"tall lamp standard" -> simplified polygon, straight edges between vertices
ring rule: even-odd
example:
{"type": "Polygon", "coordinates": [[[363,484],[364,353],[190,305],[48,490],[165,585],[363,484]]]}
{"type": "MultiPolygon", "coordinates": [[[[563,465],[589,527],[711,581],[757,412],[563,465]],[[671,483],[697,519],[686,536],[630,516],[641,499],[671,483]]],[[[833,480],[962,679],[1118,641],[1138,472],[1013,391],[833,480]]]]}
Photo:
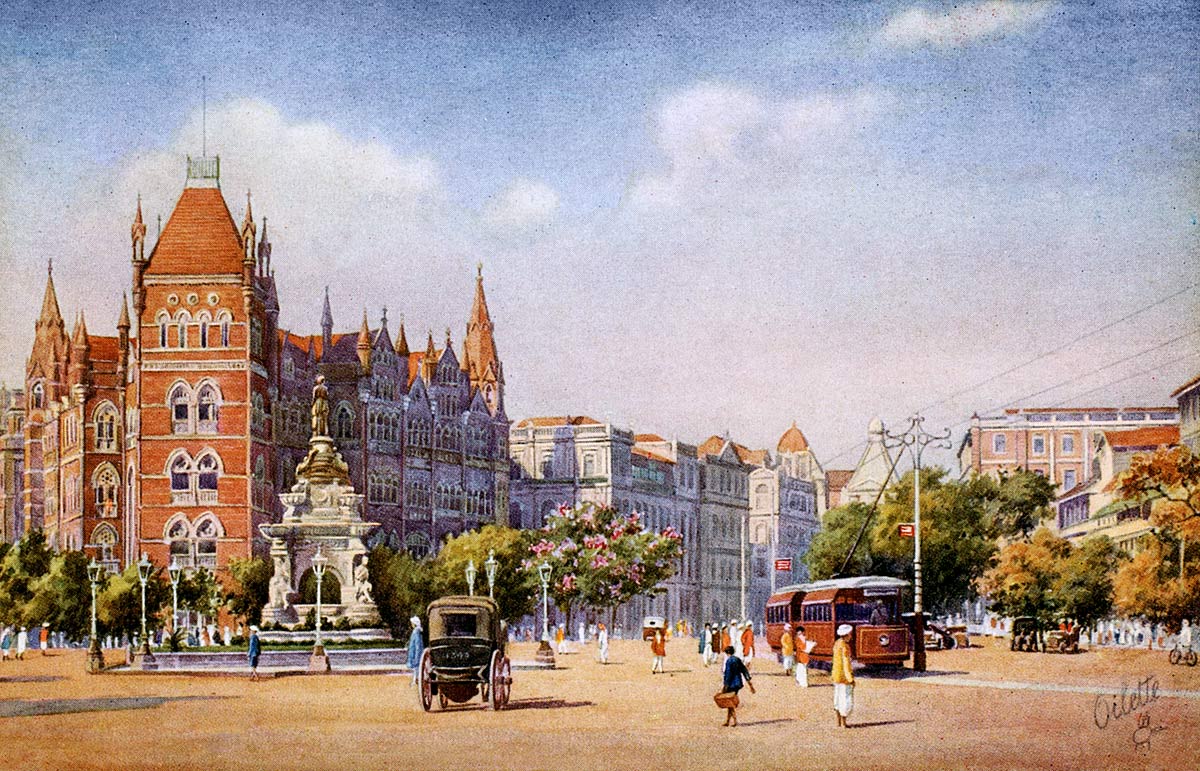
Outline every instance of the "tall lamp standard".
{"type": "Polygon", "coordinates": [[[494,600],[494,586],[498,563],[494,556],[494,549],[489,549],[488,557],[484,564],[485,568],[485,574],[488,582],[489,598],[494,600]]]}
{"type": "Polygon", "coordinates": [[[909,418],[909,427],[902,433],[888,433],[888,438],[894,442],[894,446],[904,445],[909,447],[913,457],[914,471],[914,617],[916,628],[914,632],[914,652],[913,667],[914,671],[926,671],[926,652],[924,642],[925,625],[923,607],[922,560],[921,551],[920,486],[921,455],[927,446],[944,449],[951,449],[950,437],[952,433],[947,429],[944,433],[937,435],[930,434],[923,429],[924,417],[918,413],[909,418]]]}
{"type": "Polygon", "coordinates": [[[469,597],[474,595],[474,587],[477,571],[472,557],[469,561],[465,569],[465,573],[468,586],[469,597]]]}
{"type": "Polygon", "coordinates": [[[176,631],[178,623],[178,586],[182,573],[182,569],[177,564],[173,557],[168,569],[170,581],[172,588],[173,610],[171,629],[172,633],[176,631]]]}
{"type": "Polygon", "coordinates": [[[97,590],[102,566],[92,558],[87,567],[87,573],[91,588],[91,631],[86,667],[86,671],[90,673],[97,673],[102,671],[104,667],[104,661],[97,630],[97,590]]]}
{"type": "Polygon", "coordinates": [[[553,664],[555,660],[553,650],[549,643],[548,620],[548,589],[552,568],[545,560],[537,569],[542,588],[543,600],[543,630],[540,644],[535,656],[536,660],[553,664]]]}
{"type": "Polygon", "coordinates": [[[322,582],[328,563],[328,558],[324,556],[322,549],[319,545],[317,551],[312,560],[312,568],[316,581],[316,591],[315,644],[310,658],[309,671],[330,672],[330,665],[328,657],[323,645],[322,634],[322,582]]]}
{"type": "Polygon", "coordinates": [[[149,559],[147,554],[143,552],[141,559],[136,563],[138,570],[138,576],[141,589],[141,644],[135,659],[138,668],[145,669],[154,668],[155,658],[150,648],[147,625],[146,588],[153,566],[149,559]]]}

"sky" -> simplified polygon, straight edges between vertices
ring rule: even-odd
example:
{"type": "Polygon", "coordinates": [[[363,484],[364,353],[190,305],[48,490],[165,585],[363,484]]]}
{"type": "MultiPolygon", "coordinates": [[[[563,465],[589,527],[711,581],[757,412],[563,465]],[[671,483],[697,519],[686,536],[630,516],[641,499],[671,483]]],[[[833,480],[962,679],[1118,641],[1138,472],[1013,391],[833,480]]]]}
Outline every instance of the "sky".
{"type": "Polygon", "coordinates": [[[697,443],[713,433],[769,448],[794,420],[827,468],[852,468],[873,415],[895,429],[920,408],[928,429],[950,428],[959,441],[971,415],[1010,406],[1159,404],[1200,369],[1200,5],[1184,2],[619,3],[44,3],[10,1],[0,13],[0,379],[20,384],[51,257],[64,315],[85,311],[92,334],[113,334],[122,292],[129,288],[129,224],[140,193],[152,236],[182,191],[186,155],[221,154],[223,191],[237,221],[251,189],[255,216],[268,220],[285,327],[317,332],[322,288],[329,284],[337,327],[354,330],[365,308],[375,324],[386,306],[393,334],[402,314],[411,340],[462,338],[480,262],[506,373],[509,416],[580,414],[697,443]]]}

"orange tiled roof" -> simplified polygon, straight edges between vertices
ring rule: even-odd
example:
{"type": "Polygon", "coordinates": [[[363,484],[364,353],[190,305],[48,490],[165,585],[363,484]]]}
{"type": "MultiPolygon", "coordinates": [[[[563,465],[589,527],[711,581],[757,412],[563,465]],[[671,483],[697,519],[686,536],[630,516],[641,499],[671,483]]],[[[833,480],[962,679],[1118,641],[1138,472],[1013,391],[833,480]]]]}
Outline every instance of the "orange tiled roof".
{"type": "Polygon", "coordinates": [[[635,434],[635,442],[665,442],[666,440],[659,435],[650,433],[635,434]]]}
{"type": "Polygon", "coordinates": [[[733,444],[736,453],[741,461],[748,464],[762,466],[766,464],[768,456],[768,451],[764,449],[752,450],[736,443],[733,444]]]}
{"type": "Polygon", "coordinates": [[[854,474],[854,470],[826,470],[826,481],[828,490],[835,491],[843,489],[848,483],[854,474]]]}
{"type": "Polygon", "coordinates": [[[703,457],[709,455],[715,456],[720,454],[725,444],[725,440],[721,437],[716,435],[712,435],[701,444],[697,449],[697,453],[699,457],[703,457]]]}
{"type": "Polygon", "coordinates": [[[119,357],[119,340],[115,337],[108,337],[88,335],[88,342],[90,350],[90,358],[94,361],[117,361],[119,357]]]}
{"type": "Polygon", "coordinates": [[[575,425],[602,425],[601,422],[587,416],[538,416],[524,419],[517,424],[517,427],[541,427],[575,425]]]}
{"type": "Polygon", "coordinates": [[[635,446],[631,452],[636,455],[660,462],[675,465],[675,461],[670,458],[635,446]]]}
{"type": "Polygon", "coordinates": [[[150,256],[147,274],[241,274],[243,257],[241,239],[220,190],[216,188],[185,188],[150,256]]]}
{"type": "Polygon", "coordinates": [[[1115,448],[1148,447],[1159,447],[1179,443],[1179,427],[1175,425],[1167,425],[1125,430],[1103,431],[1104,436],[1109,445],[1115,448]]]}

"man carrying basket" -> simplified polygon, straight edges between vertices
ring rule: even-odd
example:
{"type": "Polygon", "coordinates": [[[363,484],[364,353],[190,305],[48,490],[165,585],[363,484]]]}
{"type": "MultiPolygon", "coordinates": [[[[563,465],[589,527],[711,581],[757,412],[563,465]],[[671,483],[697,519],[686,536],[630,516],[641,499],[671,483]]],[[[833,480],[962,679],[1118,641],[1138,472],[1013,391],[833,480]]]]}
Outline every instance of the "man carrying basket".
{"type": "Polygon", "coordinates": [[[718,706],[727,710],[727,718],[723,726],[737,726],[736,713],[736,709],[740,702],[738,692],[744,685],[749,687],[752,693],[755,693],[750,674],[742,660],[734,655],[735,651],[732,645],[725,649],[726,659],[724,669],[723,684],[722,691],[714,696],[714,700],[718,706]]]}

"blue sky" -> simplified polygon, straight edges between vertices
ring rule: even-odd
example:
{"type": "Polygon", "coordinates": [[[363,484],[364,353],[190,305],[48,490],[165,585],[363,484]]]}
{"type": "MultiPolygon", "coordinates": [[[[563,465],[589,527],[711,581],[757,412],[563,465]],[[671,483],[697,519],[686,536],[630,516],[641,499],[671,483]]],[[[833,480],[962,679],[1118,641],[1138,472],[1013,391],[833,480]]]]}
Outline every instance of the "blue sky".
{"type": "MultiPolygon", "coordinates": [[[[1200,11],[1195,4],[996,2],[973,3],[245,4],[10,3],[0,10],[0,146],[0,265],[11,278],[11,299],[0,311],[0,373],[19,381],[46,256],[56,256],[64,305],[86,308],[98,332],[127,282],[124,241],[132,197],[139,190],[164,217],[178,192],[184,152],[197,153],[201,74],[208,78],[209,147],[225,156],[227,198],[239,217],[244,186],[255,188],[255,213],[273,218],[286,324],[316,328],[314,285],[332,282],[336,309],[347,322],[383,306],[459,338],[475,260],[485,261],[515,415],[585,412],[696,441],[727,429],[750,444],[770,444],[796,418],[822,455],[853,445],[874,413],[888,420],[1193,282],[1196,271],[1200,11]]],[[[1200,316],[1194,290],[1106,334],[943,407],[930,418],[945,425],[1173,336],[1200,316]]],[[[1194,357],[1088,395],[1101,401],[1161,401],[1200,366],[1194,357]]],[[[1200,349],[1194,338],[1077,385],[1075,393],[1200,349]]]]}

